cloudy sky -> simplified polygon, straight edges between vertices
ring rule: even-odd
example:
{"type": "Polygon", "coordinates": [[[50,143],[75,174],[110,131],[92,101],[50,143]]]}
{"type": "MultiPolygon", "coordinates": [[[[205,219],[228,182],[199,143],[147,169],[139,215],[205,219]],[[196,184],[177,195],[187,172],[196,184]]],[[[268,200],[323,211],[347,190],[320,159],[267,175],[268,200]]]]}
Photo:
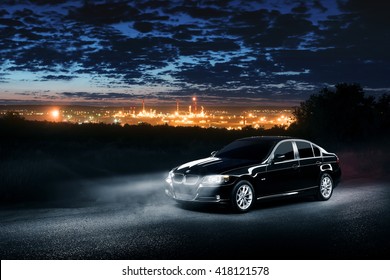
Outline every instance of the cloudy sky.
{"type": "Polygon", "coordinates": [[[360,83],[368,93],[377,95],[390,92],[390,21],[388,1],[374,0],[359,0],[341,1],[320,0],[308,1],[278,0],[248,1],[240,0],[170,1],[138,1],[104,0],[98,1],[76,0],[72,1],[50,0],[0,0],[0,103],[29,103],[33,102],[123,104],[145,99],[150,102],[167,103],[187,99],[195,95],[205,102],[223,104],[296,104],[326,86],[330,87],[339,82],[360,83]]]}

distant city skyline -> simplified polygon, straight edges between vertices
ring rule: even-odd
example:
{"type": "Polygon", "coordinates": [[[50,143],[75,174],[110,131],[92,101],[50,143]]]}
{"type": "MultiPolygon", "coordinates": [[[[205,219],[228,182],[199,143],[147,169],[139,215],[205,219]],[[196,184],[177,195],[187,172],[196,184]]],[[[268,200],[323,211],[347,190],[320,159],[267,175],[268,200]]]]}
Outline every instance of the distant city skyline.
{"type": "Polygon", "coordinates": [[[147,106],[144,102],[139,106],[119,106],[115,107],[87,106],[76,106],[72,105],[66,106],[40,105],[6,105],[0,106],[0,118],[10,114],[19,116],[29,121],[39,121],[62,122],[82,124],[87,123],[102,123],[124,125],[137,125],[141,124],[158,125],[183,126],[195,126],[203,128],[225,128],[229,130],[240,130],[247,126],[258,129],[259,128],[267,129],[276,126],[287,128],[294,120],[291,108],[253,108],[235,106],[223,107],[216,106],[209,108],[199,104],[198,107],[196,97],[190,103],[180,107],[177,103],[175,107],[170,106],[158,107],[147,106]]]}
{"type": "Polygon", "coordinates": [[[390,19],[387,15],[390,5],[387,1],[343,0],[336,1],[326,0],[301,1],[281,0],[244,1],[238,0],[176,1],[162,1],[142,0],[138,1],[38,0],[3,0],[0,5],[0,104],[78,104],[101,105],[139,104],[142,100],[153,105],[167,105],[179,100],[183,102],[195,96],[208,105],[230,105],[295,106],[324,87],[332,87],[339,82],[360,83],[366,93],[376,96],[390,92],[390,56],[390,19]]]}

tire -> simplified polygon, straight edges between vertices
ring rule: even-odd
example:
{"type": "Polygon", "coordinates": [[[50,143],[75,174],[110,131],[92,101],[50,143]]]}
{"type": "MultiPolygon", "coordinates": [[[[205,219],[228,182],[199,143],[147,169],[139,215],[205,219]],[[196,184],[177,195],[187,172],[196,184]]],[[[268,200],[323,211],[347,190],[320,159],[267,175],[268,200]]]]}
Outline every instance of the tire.
{"type": "Polygon", "coordinates": [[[318,200],[323,201],[325,201],[329,199],[332,195],[334,187],[333,179],[332,178],[328,173],[325,173],[321,175],[319,183],[319,187],[317,195],[318,200]]]}
{"type": "Polygon", "coordinates": [[[253,205],[255,201],[255,195],[253,187],[248,181],[241,181],[237,183],[233,189],[231,196],[231,203],[234,210],[240,213],[248,212],[251,208],[253,205]]]}

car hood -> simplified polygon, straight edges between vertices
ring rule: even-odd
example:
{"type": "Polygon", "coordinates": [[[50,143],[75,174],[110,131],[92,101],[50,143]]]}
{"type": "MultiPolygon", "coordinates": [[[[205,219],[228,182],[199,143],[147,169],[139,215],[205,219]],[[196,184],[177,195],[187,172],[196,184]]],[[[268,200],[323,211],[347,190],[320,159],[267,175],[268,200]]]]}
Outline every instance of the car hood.
{"type": "Polygon", "coordinates": [[[216,174],[220,174],[233,169],[241,167],[250,165],[256,163],[256,162],[252,160],[240,159],[220,158],[216,157],[210,157],[204,158],[186,163],[174,169],[174,172],[177,172],[185,174],[195,174],[199,175],[216,174]]]}

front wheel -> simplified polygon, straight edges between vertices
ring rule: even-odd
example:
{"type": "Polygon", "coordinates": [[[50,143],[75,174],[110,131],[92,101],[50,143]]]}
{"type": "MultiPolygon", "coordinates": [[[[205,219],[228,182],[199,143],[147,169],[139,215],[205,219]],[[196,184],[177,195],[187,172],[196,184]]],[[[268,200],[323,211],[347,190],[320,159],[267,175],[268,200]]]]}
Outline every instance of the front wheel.
{"type": "Polygon", "coordinates": [[[255,199],[253,186],[247,181],[239,181],[241,182],[237,183],[232,192],[231,199],[232,205],[235,210],[239,212],[246,212],[250,210],[254,203],[254,197],[255,199]]]}
{"type": "Polygon", "coordinates": [[[323,174],[322,174],[320,179],[319,188],[317,196],[318,199],[323,201],[327,200],[332,196],[333,190],[333,180],[331,176],[329,174],[325,173],[323,174]]]}

